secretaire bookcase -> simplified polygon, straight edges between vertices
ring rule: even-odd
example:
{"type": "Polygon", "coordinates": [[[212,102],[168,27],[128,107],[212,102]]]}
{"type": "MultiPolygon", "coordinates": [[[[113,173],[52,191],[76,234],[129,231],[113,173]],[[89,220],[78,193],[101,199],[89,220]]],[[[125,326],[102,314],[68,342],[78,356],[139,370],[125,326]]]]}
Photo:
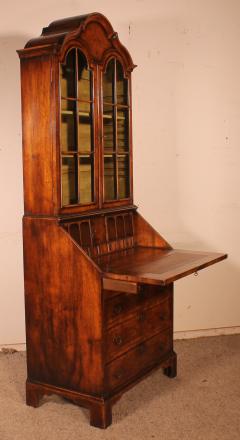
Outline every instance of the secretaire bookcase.
{"type": "Polygon", "coordinates": [[[176,250],[139,214],[133,202],[132,167],[132,133],[131,72],[135,66],[130,55],[107,19],[98,12],[52,22],[39,37],[29,41],[23,50],[18,51],[21,61],[22,116],[23,126],[24,213],[23,222],[27,358],[26,402],[35,408],[44,394],[58,394],[90,410],[90,421],[93,426],[105,428],[111,423],[112,405],[124,392],[157,367],[161,367],[168,377],[176,377],[176,355],[173,349],[173,281],[226,258],[225,254],[176,250]]]}

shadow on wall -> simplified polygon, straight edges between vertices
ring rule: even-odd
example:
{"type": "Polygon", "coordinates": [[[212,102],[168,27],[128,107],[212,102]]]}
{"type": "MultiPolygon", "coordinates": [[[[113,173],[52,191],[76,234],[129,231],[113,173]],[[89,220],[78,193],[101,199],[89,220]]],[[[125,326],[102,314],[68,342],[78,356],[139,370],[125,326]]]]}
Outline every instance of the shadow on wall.
{"type": "Polygon", "coordinates": [[[27,35],[2,35],[0,38],[0,80],[1,112],[1,129],[0,150],[1,176],[2,182],[1,187],[1,202],[6,208],[5,213],[8,217],[7,227],[2,224],[3,219],[1,218],[0,228],[3,232],[10,228],[16,232],[17,223],[20,224],[23,209],[22,180],[22,158],[21,119],[20,67],[18,55],[15,50],[23,48],[29,38],[27,35]]]}
{"type": "Polygon", "coordinates": [[[25,35],[1,35],[0,40],[0,84],[1,112],[0,163],[0,196],[1,204],[0,227],[0,265],[1,269],[0,292],[0,344],[16,343],[25,341],[24,316],[24,308],[22,254],[22,237],[21,224],[23,212],[22,168],[21,110],[20,75],[19,60],[16,50],[24,47],[25,43],[29,38],[25,35]]]}

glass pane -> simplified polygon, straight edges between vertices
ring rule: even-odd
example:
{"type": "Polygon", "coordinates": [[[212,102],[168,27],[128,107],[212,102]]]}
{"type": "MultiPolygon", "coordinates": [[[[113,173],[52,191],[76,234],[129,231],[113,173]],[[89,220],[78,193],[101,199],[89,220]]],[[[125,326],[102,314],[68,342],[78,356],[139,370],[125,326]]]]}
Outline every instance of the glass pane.
{"type": "Polygon", "coordinates": [[[75,151],[76,149],[77,142],[76,141],[76,128],[75,130],[76,124],[75,111],[71,110],[62,110],[61,115],[61,150],[64,151],[75,151]]]}
{"type": "Polygon", "coordinates": [[[88,68],[87,61],[84,55],[78,49],[78,99],[83,100],[91,100],[91,72],[88,68]]]}
{"type": "Polygon", "coordinates": [[[117,112],[117,135],[118,151],[122,152],[127,151],[129,151],[128,127],[128,109],[124,110],[122,109],[118,109],[117,112]]]}
{"type": "Polygon", "coordinates": [[[104,143],[103,141],[104,147],[104,151],[107,152],[113,151],[115,146],[114,135],[114,107],[110,105],[104,105],[103,108],[103,127],[104,143]]]}
{"type": "Polygon", "coordinates": [[[123,104],[127,105],[128,103],[128,80],[124,78],[124,73],[123,68],[120,62],[117,59],[116,64],[116,84],[117,92],[116,90],[117,98],[117,103],[119,104],[123,104]]]}
{"type": "Polygon", "coordinates": [[[77,194],[76,175],[76,171],[75,160],[74,156],[70,156],[66,157],[63,157],[62,160],[62,206],[67,205],[75,203],[77,203],[77,194]]]}
{"type": "Polygon", "coordinates": [[[118,156],[117,167],[118,165],[118,197],[119,199],[123,199],[129,197],[129,159],[128,155],[118,156]]]}
{"type": "Polygon", "coordinates": [[[60,71],[61,89],[61,93],[62,97],[76,97],[75,82],[75,76],[76,56],[76,52],[74,48],[73,50],[69,51],[69,52],[66,58],[66,63],[60,65],[60,71]]]}
{"type": "Polygon", "coordinates": [[[73,100],[66,99],[62,98],[61,101],[61,107],[62,113],[65,111],[74,111],[76,107],[75,105],[75,101],[73,100]]]}
{"type": "Polygon", "coordinates": [[[104,199],[107,200],[112,200],[116,199],[116,170],[114,158],[114,155],[110,155],[108,156],[104,156],[104,199]]]}
{"type": "Polygon", "coordinates": [[[88,156],[81,156],[79,159],[79,185],[80,203],[89,203],[93,201],[93,161],[91,156],[90,155],[88,156]]]}
{"type": "Polygon", "coordinates": [[[79,112],[88,113],[89,115],[90,109],[90,104],[86,102],[78,102],[78,110],[79,112]]]}
{"type": "Polygon", "coordinates": [[[90,111],[90,106],[88,103],[87,106],[83,112],[80,108],[80,110],[78,116],[78,144],[79,152],[83,153],[90,152],[91,152],[92,148],[92,117],[90,111]]]}
{"type": "Polygon", "coordinates": [[[113,59],[111,59],[108,64],[107,67],[106,71],[103,75],[103,101],[110,102],[114,102],[114,68],[115,60],[113,59]]]}

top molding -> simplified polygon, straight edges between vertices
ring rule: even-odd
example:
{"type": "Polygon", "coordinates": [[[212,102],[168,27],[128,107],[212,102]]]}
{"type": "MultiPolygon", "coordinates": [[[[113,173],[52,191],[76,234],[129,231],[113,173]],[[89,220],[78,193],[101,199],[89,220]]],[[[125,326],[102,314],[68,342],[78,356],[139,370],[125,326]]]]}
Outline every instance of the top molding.
{"type": "Polygon", "coordinates": [[[95,12],[87,14],[54,21],[47,27],[43,28],[41,36],[28,41],[24,49],[17,51],[20,58],[25,58],[34,57],[46,54],[57,54],[61,62],[63,60],[67,51],[71,46],[76,45],[81,46],[82,42],[86,48],[87,45],[89,60],[92,63],[102,64],[104,58],[113,51],[117,51],[123,60],[126,70],[130,72],[135,66],[131,57],[127,49],[120,42],[117,34],[108,20],[103,14],[95,12]]]}

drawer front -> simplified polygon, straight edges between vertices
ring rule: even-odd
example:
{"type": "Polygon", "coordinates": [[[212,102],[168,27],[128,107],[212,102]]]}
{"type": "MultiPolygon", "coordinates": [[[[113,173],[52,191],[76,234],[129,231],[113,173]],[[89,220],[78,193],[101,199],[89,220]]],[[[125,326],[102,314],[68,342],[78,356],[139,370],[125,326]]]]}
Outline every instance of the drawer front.
{"type": "Polygon", "coordinates": [[[124,319],[129,319],[138,309],[146,307],[150,307],[155,305],[159,303],[168,297],[172,297],[172,290],[171,286],[162,287],[160,286],[143,286],[140,294],[138,295],[125,294],[111,295],[105,295],[104,307],[105,323],[106,327],[110,327],[120,322],[124,319]]]}
{"type": "Polygon", "coordinates": [[[171,304],[170,297],[168,296],[158,304],[150,308],[139,308],[131,318],[120,323],[108,329],[105,336],[106,350],[106,358],[107,362],[112,360],[140,342],[149,338],[162,330],[172,327],[171,312],[171,304]]]}
{"type": "Polygon", "coordinates": [[[168,329],[159,333],[148,340],[141,343],[106,366],[106,380],[108,391],[110,391],[125,384],[133,379],[152,366],[158,363],[172,348],[172,332],[168,329]]]}

